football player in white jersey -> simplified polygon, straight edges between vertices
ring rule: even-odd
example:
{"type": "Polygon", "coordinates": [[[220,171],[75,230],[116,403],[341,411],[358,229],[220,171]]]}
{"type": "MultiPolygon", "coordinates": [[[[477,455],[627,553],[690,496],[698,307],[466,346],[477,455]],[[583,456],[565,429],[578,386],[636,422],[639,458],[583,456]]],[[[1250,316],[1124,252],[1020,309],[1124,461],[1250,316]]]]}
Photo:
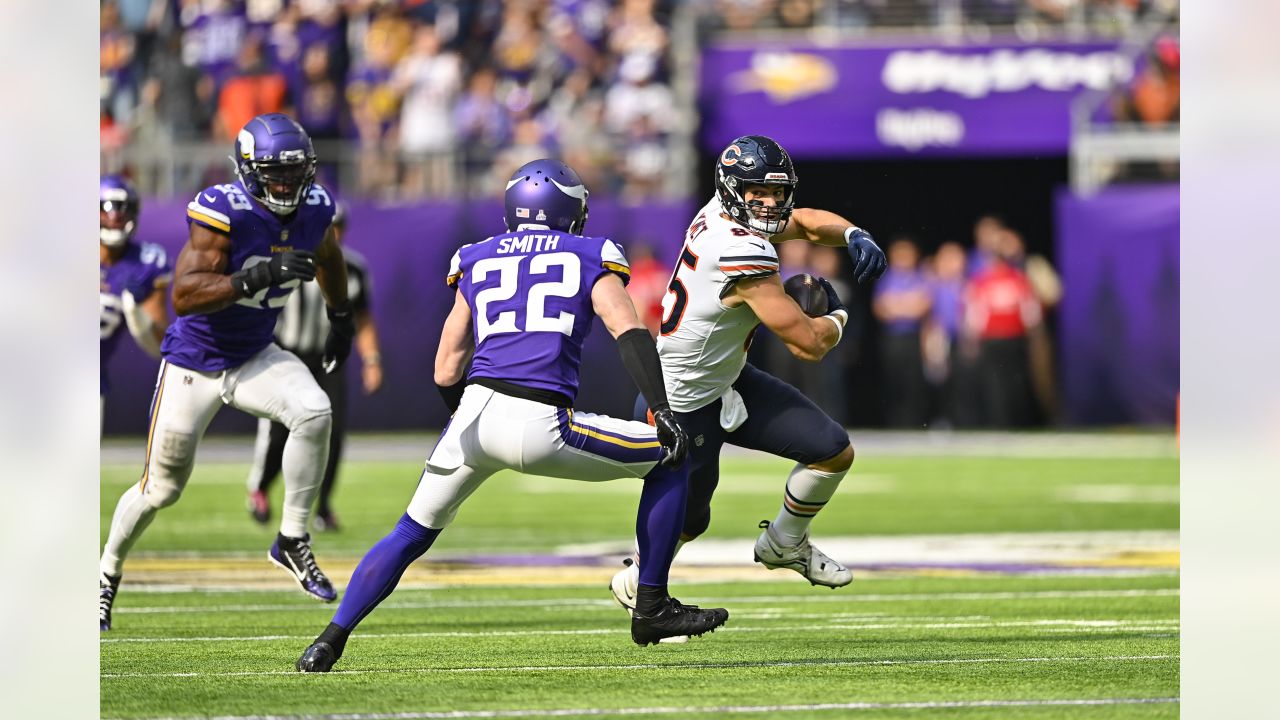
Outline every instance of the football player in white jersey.
{"type": "MultiPolygon", "coordinates": [[[[718,157],[715,175],[716,194],[691,223],[666,296],[658,346],[671,408],[690,438],[691,478],[682,544],[699,536],[709,527],[711,498],[719,480],[719,450],[725,442],[796,460],[787,482],[782,505],[774,521],[761,521],[763,531],[755,545],[755,560],[772,569],[790,568],[813,583],[835,588],[851,583],[852,572],[814,547],[809,540],[809,523],[830,499],[855,458],[846,430],[796,389],[747,363],[746,354],[757,326],[764,324],[800,359],[817,362],[840,341],[848,314],[829,282],[821,281],[828,298],[828,314],[810,318],[784,290],[773,243],[802,238],[816,243],[848,248],[860,284],[881,276],[886,266],[885,256],[869,234],[838,215],[823,210],[794,207],[797,177],[789,154],[768,136],[752,135],[735,139],[718,157]]],[[[637,567],[631,561],[610,583],[613,593],[624,607],[632,610],[637,567]]]]}

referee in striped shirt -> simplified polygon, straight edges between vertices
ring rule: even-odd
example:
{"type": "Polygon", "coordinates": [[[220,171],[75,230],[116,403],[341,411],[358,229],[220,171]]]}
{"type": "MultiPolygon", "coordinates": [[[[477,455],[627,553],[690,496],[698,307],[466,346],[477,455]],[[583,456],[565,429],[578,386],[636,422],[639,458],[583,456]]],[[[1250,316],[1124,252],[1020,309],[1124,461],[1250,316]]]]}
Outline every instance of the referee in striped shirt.
{"type": "MultiPolygon", "coordinates": [[[[329,330],[324,299],[316,282],[306,282],[290,296],[277,322],[275,337],[280,346],[294,353],[304,362],[331,400],[333,419],[328,458],[313,522],[317,531],[336,531],[339,526],[331,504],[336,472],[343,448],[346,426],[346,372],[326,374],[322,367],[325,339],[329,330]]],[[[344,247],[343,252],[347,263],[348,295],[353,309],[356,328],[355,348],[362,361],[362,383],[365,394],[378,392],[383,379],[378,335],[370,311],[370,282],[366,262],[361,255],[344,247]]],[[[253,519],[262,524],[270,522],[271,506],[267,497],[268,490],[280,472],[282,455],[288,432],[284,425],[260,418],[255,444],[254,461],[248,480],[249,509],[253,519]]],[[[341,243],[345,234],[346,210],[339,202],[332,222],[337,240],[341,243]]]]}

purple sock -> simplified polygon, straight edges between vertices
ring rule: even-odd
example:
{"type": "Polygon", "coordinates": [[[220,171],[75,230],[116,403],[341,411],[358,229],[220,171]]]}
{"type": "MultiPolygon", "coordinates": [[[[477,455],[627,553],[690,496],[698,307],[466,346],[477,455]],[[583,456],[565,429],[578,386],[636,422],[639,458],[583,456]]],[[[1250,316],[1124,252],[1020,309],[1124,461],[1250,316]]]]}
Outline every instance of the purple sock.
{"type": "Polygon", "coordinates": [[[333,622],[350,632],[381,602],[391,594],[408,566],[427,551],[441,531],[423,526],[405,514],[400,519],[394,529],[374,546],[360,561],[347,587],[333,622]]]}
{"type": "Polygon", "coordinates": [[[636,533],[638,543],[640,571],[639,580],[640,584],[666,588],[668,581],[668,574],[684,522],[686,501],[688,493],[689,463],[685,462],[680,468],[673,470],[657,464],[645,477],[637,516],[636,533]]]}

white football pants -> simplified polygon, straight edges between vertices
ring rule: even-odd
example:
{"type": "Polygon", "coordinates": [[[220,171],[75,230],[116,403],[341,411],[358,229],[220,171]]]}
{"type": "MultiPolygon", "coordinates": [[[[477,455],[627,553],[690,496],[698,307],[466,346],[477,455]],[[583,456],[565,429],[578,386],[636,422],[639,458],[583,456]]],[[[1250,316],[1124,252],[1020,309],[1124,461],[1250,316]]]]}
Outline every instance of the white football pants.
{"type": "Polygon", "coordinates": [[[291,430],[282,458],[285,496],[279,532],[288,537],[305,536],[314,498],[319,489],[327,457],[331,423],[330,401],[306,367],[296,356],[273,343],[238,367],[216,372],[200,372],[162,361],[152,405],[144,471],[141,480],[124,493],[119,500],[101,562],[102,572],[120,576],[124,558],[159,509],[177,502],[191,474],[199,443],[208,425],[223,404],[285,425],[291,430]]]}
{"type": "Polygon", "coordinates": [[[431,455],[407,513],[419,524],[441,530],[453,520],[460,505],[491,475],[503,469],[513,469],[523,473],[585,481],[600,481],[643,476],[664,456],[654,428],[646,424],[575,411],[506,395],[478,385],[470,385],[431,455]]]}

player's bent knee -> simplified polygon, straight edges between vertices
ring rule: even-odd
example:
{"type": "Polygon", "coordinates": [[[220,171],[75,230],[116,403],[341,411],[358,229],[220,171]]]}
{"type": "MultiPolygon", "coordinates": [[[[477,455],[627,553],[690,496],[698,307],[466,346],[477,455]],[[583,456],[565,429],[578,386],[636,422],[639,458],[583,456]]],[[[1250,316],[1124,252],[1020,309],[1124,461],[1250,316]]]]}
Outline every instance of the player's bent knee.
{"type": "Polygon", "coordinates": [[[843,450],[826,460],[811,464],[809,467],[822,472],[832,473],[845,472],[851,467],[855,456],[854,450],[851,444],[847,444],[843,450]]]}
{"type": "Polygon", "coordinates": [[[332,411],[326,408],[323,412],[312,412],[292,422],[289,426],[290,434],[297,437],[312,437],[317,438],[328,437],[332,426],[332,411]]]}

